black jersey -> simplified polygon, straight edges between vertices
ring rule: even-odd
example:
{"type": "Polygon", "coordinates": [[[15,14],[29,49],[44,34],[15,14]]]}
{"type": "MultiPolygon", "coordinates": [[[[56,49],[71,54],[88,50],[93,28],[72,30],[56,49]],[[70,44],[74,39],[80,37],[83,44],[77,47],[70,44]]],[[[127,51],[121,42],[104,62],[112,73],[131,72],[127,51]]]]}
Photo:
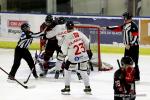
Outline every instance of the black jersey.
{"type": "Polygon", "coordinates": [[[114,96],[115,100],[125,100],[122,98],[133,98],[128,100],[134,100],[135,98],[136,91],[135,88],[135,82],[133,74],[134,74],[134,68],[128,67],[130,68],[128,68],[124,71],[120,69],[117,70],[114,74],[114,86],[113,84],[114,92],[114,96]],[[120,98],[122,99],[117,99],[120,98]]]}

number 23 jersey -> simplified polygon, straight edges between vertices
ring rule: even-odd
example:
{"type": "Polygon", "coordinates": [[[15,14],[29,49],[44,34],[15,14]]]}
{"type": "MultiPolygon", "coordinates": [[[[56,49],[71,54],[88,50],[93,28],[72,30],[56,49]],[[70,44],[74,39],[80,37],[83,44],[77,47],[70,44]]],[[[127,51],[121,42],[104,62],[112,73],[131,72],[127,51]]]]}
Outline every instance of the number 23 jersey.
{"type": "Polygon", "coordinates": [[[74,30],[74,31],[67,33],[67,35],[65,37],[63,42],[61,46],[61,49],[64,55],[68,56],[68,60],[73,63],[78,63],[82,62],[87,61],[89,60],[88,55],[86,51],[89,50],[89,39],[81,32],[77,30],[74,30]]]}

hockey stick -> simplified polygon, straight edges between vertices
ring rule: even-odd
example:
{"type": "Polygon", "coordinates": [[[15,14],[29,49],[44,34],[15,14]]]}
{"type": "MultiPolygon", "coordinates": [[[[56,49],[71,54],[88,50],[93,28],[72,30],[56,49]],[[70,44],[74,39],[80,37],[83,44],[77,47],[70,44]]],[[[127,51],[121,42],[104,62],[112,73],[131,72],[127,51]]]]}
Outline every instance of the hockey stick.
{"type": "MultiPolygon", "coordinates": [[[[27,81],[22,82],[25,84],[29,81],[31,75],[34,69],[33,67],[29,75],[26,80],[27,81]]],[[[35,60],[36,58],[34,65],[37,63],[37,50],[36,53],[35,60]]]]}
{"type": "Polygon", "coordinates": [[[25,84],[29,81],[31,75],[34,69],[33,67],[29,75],[26,80],[27,81],[22,82],[25,84]]]}
{"type": "Polygon", "coordinates": [[[121,69],[121,66],[119,60],[117,58],[117,62],[120,69],[121,69]]]}
{"type": "MultiPolygon", "coordinates": [[[[28,86],[23,85],[23,84],[16,79],[14,77],[14,81],[15,81],[19,84],[26,89],[28,89],[28,86]]],[[[1,70],[8,75],[9,75],[4,69],[0,67],[1,70]]]]}

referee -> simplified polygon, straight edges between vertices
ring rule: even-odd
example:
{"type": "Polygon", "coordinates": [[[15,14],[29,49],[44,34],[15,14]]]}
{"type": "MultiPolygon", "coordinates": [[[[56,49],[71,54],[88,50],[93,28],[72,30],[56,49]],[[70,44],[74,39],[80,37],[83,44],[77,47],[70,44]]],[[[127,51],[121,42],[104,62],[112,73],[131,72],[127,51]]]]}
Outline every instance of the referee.
{"type": "Polygon", "coordinates": [[[22,58],[26,61],[30,68],[31,69],[33,69],[33,76],[36,78],[38,78],[37,72],[36,71],[34,62],[30,52],[29,52],[28,48],[32,42],[33,40],[33,38],[39,37],[43,35],[44,32],[36,33],[34,33],[30,31],[30,27],[28,23],[25,23],[21,25],[21,29],[22,31],[20,39],[18,42],[17,47],[16,45],[14,56],[14,62],[8,77],[9,80],[14,80],[15,76],[16,73],[20,65],[20,63],[22,58]]]}
{"type": "Polygon", "coordinates": [[[128,56],[132,58],[135,64],[135,80],[138,81],[140,80],[140,73],[138,64],[139,54],[139,37],[138,28],[136,24],[132,19],[132,15],[128,12],[124,12],[122,16],[124,21],[124,24],[119,26],[109,26],[105,28],[113,31],[118,32],[122,31],[123,35],[123,42],[125,46],[125,49],[124,56],[128,56]]]}

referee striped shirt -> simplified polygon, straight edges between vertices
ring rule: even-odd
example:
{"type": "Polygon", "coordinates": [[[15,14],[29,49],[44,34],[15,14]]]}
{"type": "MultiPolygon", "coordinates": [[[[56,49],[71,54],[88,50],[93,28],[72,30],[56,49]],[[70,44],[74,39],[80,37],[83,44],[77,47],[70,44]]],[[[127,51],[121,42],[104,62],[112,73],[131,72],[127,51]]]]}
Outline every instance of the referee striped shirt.
{"type": "Polygon", "coordinates": [[[137,25],[133,22],[126,24],[123,25],[123,36],[124,34],[123,39],[123,43],[129,45],[139,45],[139,38],[138,29],[137,25]]]}
{"type": "Polygon", "coordinates": [[[107,29],[117,32],[121,32],[122,30],[123,34],[123,42],[125,45],[129,45],[134,46],[139,45],[139,37],[138,28],[135,22],[131,21],[130,23],[124,24],[120,26],[110,26],[106,27],[107,29]]]}
{"type": "Polygon", "coordinates": [[[18,42],[17,47],[23,48],[27,48],[28,50],[28,48],[32,42],[33,40],[33,38],[35,38],[39,37],[45,33],[43,32],[37,33],[29,32],[28,35],[24,32],[22,32],[21,35],[20,40],[18,42]]]}

